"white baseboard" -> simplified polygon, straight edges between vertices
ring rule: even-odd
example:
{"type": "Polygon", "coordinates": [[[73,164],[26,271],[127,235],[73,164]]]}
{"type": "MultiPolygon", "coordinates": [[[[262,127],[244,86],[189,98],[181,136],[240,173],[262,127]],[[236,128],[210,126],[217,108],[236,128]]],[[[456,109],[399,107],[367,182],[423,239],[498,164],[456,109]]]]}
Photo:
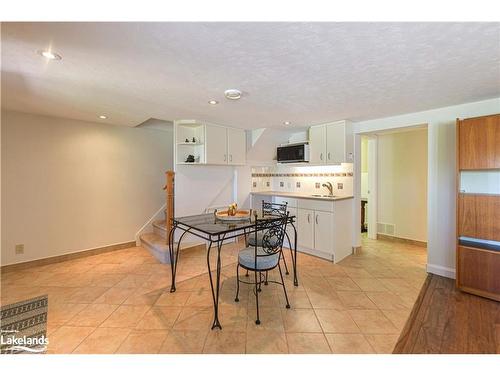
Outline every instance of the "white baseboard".
{"type": "Polygon", "coordinates": [[[452,279],[456,279],[456,271],[454,268],[450,268],[437,265],[433,264],[427,264],[427,272],[430,273],[448,278],[452,279]]]}

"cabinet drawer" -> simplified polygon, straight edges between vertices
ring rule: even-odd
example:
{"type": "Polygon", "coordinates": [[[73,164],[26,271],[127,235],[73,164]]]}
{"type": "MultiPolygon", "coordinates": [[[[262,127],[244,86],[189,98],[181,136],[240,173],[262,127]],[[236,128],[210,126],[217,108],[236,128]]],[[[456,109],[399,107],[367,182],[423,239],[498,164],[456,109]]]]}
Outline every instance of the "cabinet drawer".
{"type": "Polygon", "coordinates": [[[301,209],[305,209],[318,211],[333,212],[333,201],[327,201],[308,199],[298,199],[297,202],[297,207],[301,209]]]}
{"type": "Polygon", "coordinates": [[[288,207],[291,207],[296,208],[297,206],[297,199],[295,198],[285,197],[275,196],[274,199],[274,203],[281,204],[287,204],[288,207]]]}

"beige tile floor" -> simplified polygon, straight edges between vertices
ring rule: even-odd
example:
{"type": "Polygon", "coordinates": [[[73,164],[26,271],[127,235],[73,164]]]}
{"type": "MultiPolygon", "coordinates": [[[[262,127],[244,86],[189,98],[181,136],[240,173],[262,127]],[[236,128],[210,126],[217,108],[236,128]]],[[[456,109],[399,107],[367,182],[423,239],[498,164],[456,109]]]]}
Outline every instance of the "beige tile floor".
{"type": "MultiPolygon", "coordinates": [[[[137,247],[1,275],[1,301],[2,305],[44,294],[49,294],[48,333],[50,353],[391,353],[425,278],[426,249],[420,247],[399,243],[364,239],[362,251],[336,264],[300,253],[298,259],[299,287],[293,287],[291,274],[285,278],[292,309],[286,309],[281,286],[273,284],[264,287],[260,295],[261,325],[255,326],[255,298],[249,287],[242,286],[239,304],[234,301],[236,283],[235,262],[240,244],[228,244],[223,248],[220,316],[223,331],[210,330],[213,314],[212,303],[204,251],[186,251],[181,255],[178,273],[177,293],[169,294],[170,266],[160,264],[143,248],[137,247]]],[[[277,272],[273,272],[269,278],[277,278],[277,272]]]]}

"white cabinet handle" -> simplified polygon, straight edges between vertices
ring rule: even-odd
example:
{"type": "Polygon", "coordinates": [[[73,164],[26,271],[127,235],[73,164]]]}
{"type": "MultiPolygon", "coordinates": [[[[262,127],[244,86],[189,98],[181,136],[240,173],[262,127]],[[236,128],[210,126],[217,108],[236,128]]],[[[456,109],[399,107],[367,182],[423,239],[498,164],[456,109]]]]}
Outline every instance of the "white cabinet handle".
{"type": "Polygon", "coordinates": [[[232,154],[229,155],[229,159],[232,163],[232,154]]]}
{"type": "Polygon", "coordinates": [[[320,160],[323,160],[323,153],[320,153],[320,160]]]}
{"type": "Polygon", "coordinates": [[[331,158],[330,152],[328,152],[328,160],[332,159],[331,158]]]}
{"type": "Polygon", "coordinates": [[[310,223],[310,214],[308,214],[307,219],[308,223],[310,223]]]}
{"type": "Polygon", "coordinates": [[[228,161],[227,160],[227,156],[228,155],[224,154],[224,162],[228,161]]]}
{"type": "Polygon", "coordinates": [[[315,220],[316,224],[318,224],[318,215],[316,215],[315,220]]]}

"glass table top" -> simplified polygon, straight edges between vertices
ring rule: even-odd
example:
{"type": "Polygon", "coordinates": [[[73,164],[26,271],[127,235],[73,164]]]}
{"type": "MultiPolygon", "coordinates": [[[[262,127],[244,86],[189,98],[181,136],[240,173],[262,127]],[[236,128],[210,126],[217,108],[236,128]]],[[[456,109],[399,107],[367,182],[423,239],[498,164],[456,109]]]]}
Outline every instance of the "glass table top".
{"type": "MultiPolygon", "coordinates": [[[[279,216],[262,215],[261,210],[252,210],[250,218],[234,221],[224,221],[215,217],[214,213],[187,216],[174,218],[174,225],[184,227],[184,228],[196,230],[211,235],[215,235],[224,234],[230,232],[237,231],[253,227],[255,224],[255,219],[260,220],[279,220],[279,216]],[[258,216],[254,216],[256,212],[258,216]]],[[[289,222],[294,222],[295,216],[289,216],[289,222]]]]}

